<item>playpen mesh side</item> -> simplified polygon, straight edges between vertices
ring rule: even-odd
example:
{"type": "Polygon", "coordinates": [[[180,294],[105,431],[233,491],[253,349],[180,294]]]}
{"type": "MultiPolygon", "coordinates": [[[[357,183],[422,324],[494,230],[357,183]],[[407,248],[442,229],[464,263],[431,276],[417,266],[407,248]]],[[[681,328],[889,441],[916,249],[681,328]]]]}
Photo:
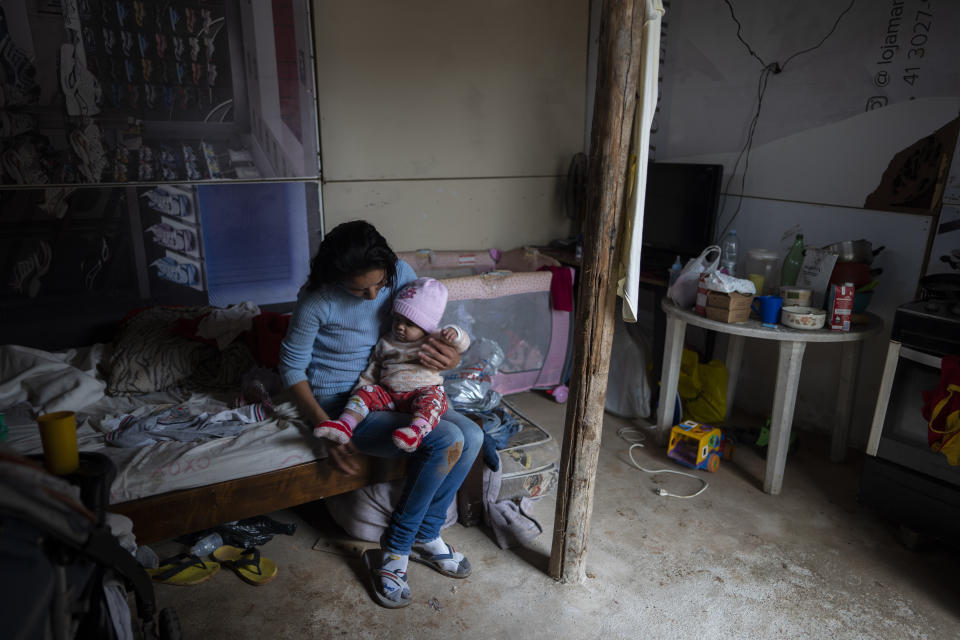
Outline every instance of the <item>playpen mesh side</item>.
{"type": "Polygon", "coordinates": [[[494,390],[507,394],[535,388],[548,388],[561,383],[570,337],[571,313],[553,311],[550,296],[551,273],[547,272],[529,272],[525,273],[494,273],[479,277],[452,278],[444,280],[451,295],[442,322],[456,324],[468,332],[473,342],[486,338],[496,341],[503,350],[505,357],[499,371],[491,380],[494,390]]]}

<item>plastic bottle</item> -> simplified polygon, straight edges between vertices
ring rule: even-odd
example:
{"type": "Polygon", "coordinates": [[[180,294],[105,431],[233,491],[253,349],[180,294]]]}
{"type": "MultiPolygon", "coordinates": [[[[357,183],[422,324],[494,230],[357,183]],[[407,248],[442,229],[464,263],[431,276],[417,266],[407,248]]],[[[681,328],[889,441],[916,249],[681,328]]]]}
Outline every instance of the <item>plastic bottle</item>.
{"type": "Polygon", "coordinates": [[[668,271],[668,285],[672,286],[679,276],[681,272],[683,267],[680,256],[677,254],[675,261],[672,265],[668,271]]]}
{"type": "Polygon", "coordinates": [[[730,275],[736,276],[737,265],[739,254],[739,241],[735,230],[731,229],[723,241],[721,248],[721,258],[720,265],[723,270],[730,275]]]}
{"type": "Polygon", "coordinates": [[[781,271],[781,286],[795,286],[803,264],[804,248],[803,234],[797,234],[794,242],[784,259],[781,271]]]}
{"type": "Polygon", "coordinates": [[[211,533],[198,540],[190,549],[191,554],[199,558],[205,557],[224,544],[219,533],[211,533]]]}

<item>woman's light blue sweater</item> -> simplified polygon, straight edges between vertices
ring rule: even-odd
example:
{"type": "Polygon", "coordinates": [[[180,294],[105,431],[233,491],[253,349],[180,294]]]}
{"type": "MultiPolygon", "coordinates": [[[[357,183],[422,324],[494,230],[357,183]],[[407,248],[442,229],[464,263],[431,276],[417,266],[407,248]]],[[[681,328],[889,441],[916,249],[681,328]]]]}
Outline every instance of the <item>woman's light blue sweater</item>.
{"type": "Polygon", "coordinates": [[[416,278],[414,271],[406,262],[398,259],[396,288],[383,287],[374,300],[367,300],[352,295],[340,286],[326,286],[318,290],[301,294],[291,318],[286,336],[281,345],[279,371],[286,388],[302,380],[308,381],[316,397],[321,398],[350,391],[367,364],[371,351],[382,333],[389,329],[392,303],[395,292],[416,278]]]}

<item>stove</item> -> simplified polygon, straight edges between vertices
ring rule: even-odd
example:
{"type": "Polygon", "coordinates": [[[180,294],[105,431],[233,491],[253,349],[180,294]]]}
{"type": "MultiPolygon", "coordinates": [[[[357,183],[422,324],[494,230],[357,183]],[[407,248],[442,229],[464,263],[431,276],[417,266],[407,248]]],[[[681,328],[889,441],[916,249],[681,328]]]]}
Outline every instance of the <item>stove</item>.
{"type": "Polygon", "coordinates": [[[924,290],[923,298],[899,306],[895,313],[890,345],[867,449],[859,497],[861,503],[874,508],[912,531],[955,540],[960,534],[960,467],[950,466],[943,454],[932,451],[928,445],[926,420],[921,415],[921,393],[938,388],[941,357],[950,354],[960,354],[960,299],[954,294],[938,296],[924,290]]]}
{"type": "Polygon", "coordinates": [[[891,338],[906,346],[938,356],[960,353],[960,302],[955,299],[931,299],[908,302],[898,307],[895,313],[891,338]]]}

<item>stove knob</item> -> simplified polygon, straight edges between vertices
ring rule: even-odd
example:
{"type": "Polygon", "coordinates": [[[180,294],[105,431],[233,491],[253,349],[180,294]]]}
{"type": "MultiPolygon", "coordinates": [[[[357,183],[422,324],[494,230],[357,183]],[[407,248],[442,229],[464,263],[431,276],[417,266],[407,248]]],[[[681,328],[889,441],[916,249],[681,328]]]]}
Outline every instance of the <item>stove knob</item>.
{"type": "Polygon", "coordinates": [[[937,301],[933,300],[929,300],[924,303],[924,310],[930,312],[940,312],[941,306],[937,301]]]}

